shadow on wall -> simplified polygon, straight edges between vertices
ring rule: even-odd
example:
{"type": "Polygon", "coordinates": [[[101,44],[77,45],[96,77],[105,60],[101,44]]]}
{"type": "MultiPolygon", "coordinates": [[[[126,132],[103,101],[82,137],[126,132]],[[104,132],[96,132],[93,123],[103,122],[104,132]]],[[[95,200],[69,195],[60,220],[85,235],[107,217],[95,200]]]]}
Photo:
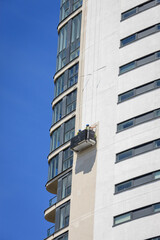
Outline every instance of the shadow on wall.
{"type": "Polygon", "coordinates": [[[81,153],[78,153],[77,156],[76,164],[75,169],[75,174],[77,174],[81,172],[83,172],[83,174],[85,174],[89,173],[92,169],[94,165],[96,158],[97,150],[96,146],[94,146],[86,150],[81,153]]]}

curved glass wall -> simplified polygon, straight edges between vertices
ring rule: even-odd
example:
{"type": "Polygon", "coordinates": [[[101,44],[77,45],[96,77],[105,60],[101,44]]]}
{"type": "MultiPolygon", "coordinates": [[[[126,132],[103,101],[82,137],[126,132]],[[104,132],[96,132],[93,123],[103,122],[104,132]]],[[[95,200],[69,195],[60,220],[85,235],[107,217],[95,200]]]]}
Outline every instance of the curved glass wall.
{"type": "Polygon", "coordinates": [[[69,22],[62,27],[59,32],[58,43],[57,59],[57,63],[56,70],[58,71],[71,61],[77,57],[79,56],[80,41],[81,25],[81,13],[69,20],[69,22]]]}
{"type": "Polygon", "coordinates": [[[67,17],[73,12],[78,9],[78,8],[82,6],[82,0],[61,0],[60,9],[60,22],[64,20],[67,17]]]}
{"type": "Polygon", "coordinates": [[[53,111],[52,124],[56,123],[58,121],[62,118],[62,100],[56,104],[53,109],[53,111]]]}
{"type": "Polygon", "coordinates": [[[77,63],[70,68],[65,71],[61,76],[56,79],[54,86],[54,98],[58,97],[58,96],[66,90],[71,87],[75,84],[76,84],[78,80],[78,76],[79,64],[77,63]]]}

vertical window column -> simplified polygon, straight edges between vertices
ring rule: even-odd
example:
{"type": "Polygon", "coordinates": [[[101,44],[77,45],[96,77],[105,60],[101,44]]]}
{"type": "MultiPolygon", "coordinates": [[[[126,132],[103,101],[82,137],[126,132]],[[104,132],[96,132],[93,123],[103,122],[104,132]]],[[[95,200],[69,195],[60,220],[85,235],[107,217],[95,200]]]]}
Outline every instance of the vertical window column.
{"type": "Polygon", "coordinates": [[[64,141],[66,142],[70,140],[74,135],[75,131],[75,117],[71,119],[65,123],[64,132],[64,141]]]}
{"type": "Polygon", "coordinates": [[[68,24],[66,24],[60,31],[59,33],[58,44],[57,62],[57,71],[59,70],[66,65],[66,56],[67,40],[68,24]]]}
{"type": "Polygon", "coordinates": [[[70,52],[70,61],[74,59],[79,56],[80,43],[80,39],[81,25],[81,14],[77,15],[74,19],[73,17],[72,24],[71,37],[70,52]]]}

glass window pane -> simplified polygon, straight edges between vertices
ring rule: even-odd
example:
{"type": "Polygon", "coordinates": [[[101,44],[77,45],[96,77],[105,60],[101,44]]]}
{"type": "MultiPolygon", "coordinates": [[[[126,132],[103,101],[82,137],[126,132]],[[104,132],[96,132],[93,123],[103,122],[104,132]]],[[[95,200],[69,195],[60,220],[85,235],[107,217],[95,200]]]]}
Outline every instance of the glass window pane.
{"type": "Polygon", "coordinates": [[[160,171],[158,171],[154,173],[154,179],[159,179],[160,177],[160,171]]]}
{"type": "Polygon", "coordinates": [[[160,109],[156,110],[155,111],[154,114],[155,112],[155,117],[160,117],[160,109]]]}
{"type": "Polygon", "coordinates": [[[157,140],[155,144],[156,144],[156,147],[160,147],[160,140],[157,140]]]}
{"type": "Polygon", "coordinates": [[[131,187],[132,187],[132,181],[127,181],[129,182],[125,182],[121,184],[118,184],[116,187],[116,192],[124,191],[125,190],[131,187]]]}
{"type": "Polygon", "coordinates": [[[134,62],[132,62],[120,67],[120,74],[124,73],[135,68],[136,66],[135,60],[134,62]]]}
{"type": "Polygon", "coordinates": [[[159,212],[160,210],[160,203],[156,204],[154,206],[154,212],[159,212]]]}
{"type": "Polygon", "coordinates": [[[136,34],[134,34],[130,36],[121,40],[121,46],[124,46],[130,43],[135,41],[136,39],[136,34]]]}
{"type": "Polygon", "coordinates": [[[60,228],[66,227],[65,226],[65,207],[62,207],[60,210],[60,228]]]}
{"type": "Polygon", "coordinates": [[[160,87],[160,80],[157,80],[156,82],[156,86],[159,87],[160,87]]]}
{"type": "Polygon", "coordinates": [[[136,14],[136,8],[134,8],[122,14],[122,20],[123,20],[132,16],[136,14]]]}
{"type": "Polygon", "coordinates": [[[134,119],[132,119],[130,120],[120,124],[118,124],[118,131],[124,130],[133,126],[134,124],[134,119]]]}
{"type": "Polygon", "coordinates": [[[160,58],[160,50],[157,54],[157,58],[160,58]]]}
{"type": "Polygon", "coordinates": [[[131,220],[131,214],[129,213],[127,213],[120,216],[116,217],[115,217],[114,221],[115,225],[125,222],[131,220]]]}
{"type": "Polygon", "coordinates": [[[128,158],[132,157],[133,155],[132,149],[121,153],[117,155],[117,161],[121,161],[128,158]]]}
{"type": "Polygon", "coordinates": [[[121,95],[119,95],[119,101],[121,102],[133,97],[135,94],[134,95],[134,90],[132,90],[130,91],[125,93],[121,95]]]}
{"type": "Polygon", "coordinates": [[[63,177],[62,184],[62,198],[66,197],[66,193],[67,183],[67,177],[65,177],[64,179],[63,177]]]}

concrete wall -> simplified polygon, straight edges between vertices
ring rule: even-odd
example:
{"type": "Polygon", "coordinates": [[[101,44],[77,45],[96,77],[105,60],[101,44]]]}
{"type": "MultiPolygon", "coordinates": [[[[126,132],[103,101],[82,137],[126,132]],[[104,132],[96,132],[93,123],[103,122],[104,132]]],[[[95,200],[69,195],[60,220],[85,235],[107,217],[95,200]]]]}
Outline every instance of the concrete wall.
{"type": "Polygon", "coordinates": [[[154,80],[160,77],[160,60],[151,63],[143,66],[119,76],[119,66],[154,52],[160,50],[160,33],[154,34],[120,49],[120,39],[160,22],[160,5],[152,8],[136,15],[122,22],[120,20],[121,13],[146,1],[138,0],[115,0],[111,1],[107,0],[88,0],[84,1],[82,19],[82,29],[78,94],[76,127],[84,129],[86,124],[93,124],[98,123],[98,142],[96,148],[90,152],[88,151],[80,156],[75,156],[71,203],[70,229],[69,236],[69,240],[97,240],[102,239],[117,240],[143,240],[150,237],[160,235],[160,214],[150,216],[142,218],[114,227],[113,226],[113,217],[120,214],[155,203],[160,201],[160,187],[159,182],[148,184],[126,192],[114,195],[114,185],[121,182],[144,174],[152,171],[160,169],[160,149],[137,156],[119,163],[115,164],[115,154],[138,145],[160,138],[160,119],[154,120],[129,129],[120,133],[116,133],[116,125],[120,122],[160,107],[160,89],[152,91],[120,104],[117,104],[118,95],[133,88],[144,84],[154,80]],[[82,170],[87,168],[87,162],[93,161],[93,165],[90,171],[86,172],[82,170]],[[76,171],[77,164],[81,170],[76,171]]]}

